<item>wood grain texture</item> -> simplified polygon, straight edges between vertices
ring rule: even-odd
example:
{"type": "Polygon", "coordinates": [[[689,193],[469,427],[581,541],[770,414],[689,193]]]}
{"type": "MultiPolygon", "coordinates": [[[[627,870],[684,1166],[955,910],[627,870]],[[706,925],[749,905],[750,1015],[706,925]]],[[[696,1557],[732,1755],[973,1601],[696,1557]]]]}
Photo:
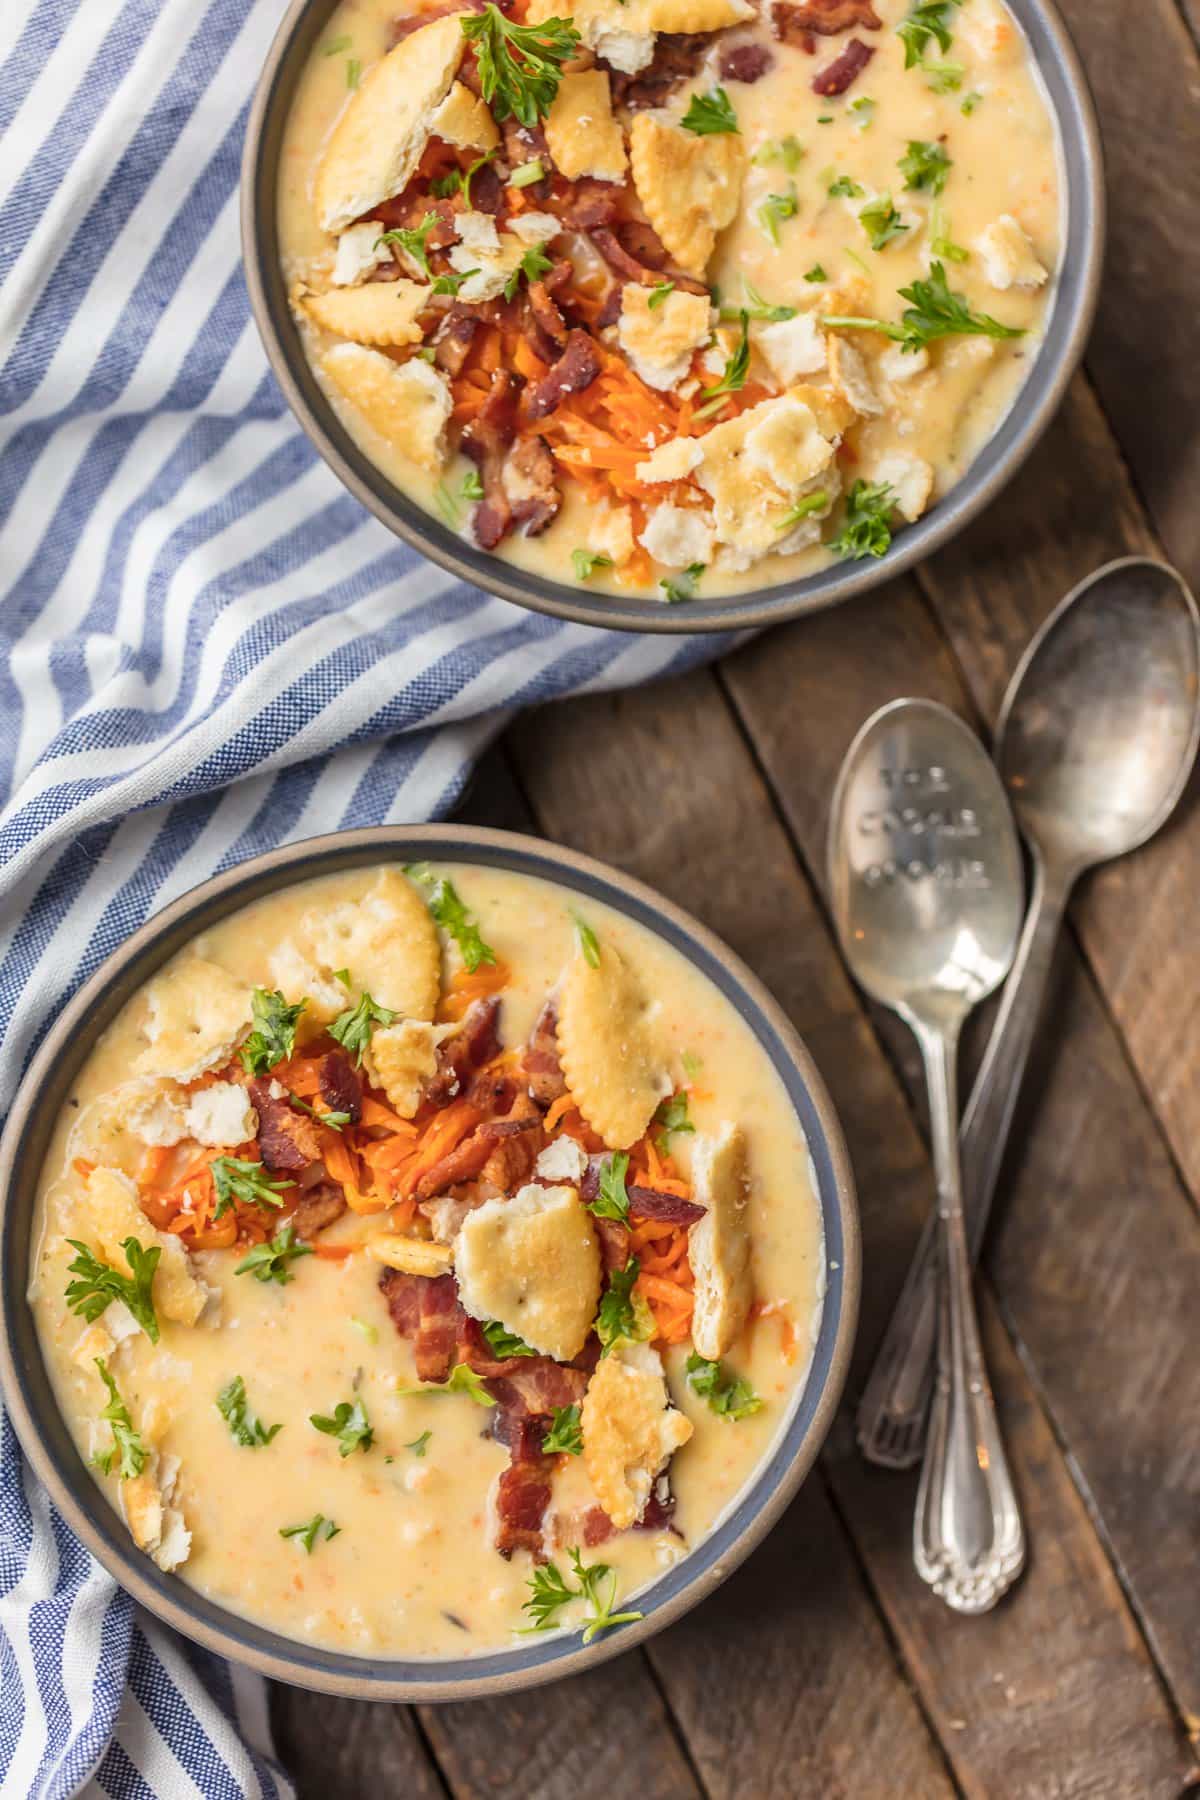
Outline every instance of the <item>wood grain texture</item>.
{"type": "MultiPolygon", "coordinates": [[[[1069,942],[1062,960],[1062,979],[1031,1074],[987,1255],[1001,1303],[1059,1434],[1065,1438],[1183,1712],[1200,1717],[1200,1621],[1194,1602],[1197,1504],[1200,1490],[1200,1371],[1188,1347],[1200,1268],[1200,1234],[1163,1139],[1081,960],[1069,942]]],[[[753,645],[726,666],[726,678],[811,869],[824,881],[824,805],[844,749],[866,714],[903,691],[923,693],[969,712],[969,703],[932,619],[911,586],[894,584],[857,608],[859,634],[848,634],[834,615],[806,621],[753,645]]]]}
{"type": "MultiPolygon", "coordinates": [[[[1155,525],[1170,553],[1196,583],[1200,580],[1200,513],[1194,502],[1200,470],[1200,362],[1194,352],[1194,315],[1200,280],[1200,244],[1194,228],[1200,200],[1200,55],[1175,0],[1148,0],[1134,10],[1126,0],[1060,0],[1060,8],[1081,55],[1095,99],[1105,147],[1109,209],[1108,253],[1097,321],[1086,361],[1155,525]]],[[[1075,491],[1082,502],[1087,491],[1080,482],[1075,491]]]]}
{"type": "Polygon", "coordinates": [[[406,1800],[444,1800],[446,1790],[414,1724],[409,1708],[316,1696],[303,1690],[271,1683],[271,1718],[279,1757],[296,1784],[298,1800],[329,1800],[332,1795],[403,1794],[406,1800]]]}
{"type": "MultiPolygon", "coordinates": [[[[710,677],[699,675],[637,695],[547,711],[518,728],[513,741],[539,817],[551,835],[616,861],[692,908],[762,974],[808,1040],[831,1086],[853,1148],[862,1201],[866,1270],[862,1349],[873,1346],[932,1186],[927,1161],[902,1091],[877,1045],[744,744],[715,703],[710,677]]],[[[936,1724],[956,1780],[969,1792],[1040,1795],[1047,1769],[1066,1793],[1103,1792],[1115,1769],[1132,1793],[1165,1793],[1189,1768],[1175,1723],[1034,1395],[1009,1349],[1013,1410],[1031,1424],[1015,1446],[1016,1478],[1029,1488],[1032,1534],[1048,1542],[1082,1537],[1071,1568],[1075,1591],[1066,1605],[1051,1561],[1038,1565],[1002,1612],[1010,1677],[1030,1696],[1023,1723],[1029,1760],[1015,1781],[1001,1734],[991,1729],[994,1663],[985,1636],[956,1632],[954,1706],[938,1706],[929,1652],[911,1615],[911,1493],[904,1482],[861,1481],[845,1420],[825,1459],[837,1498],[873,1588],[886,1597],[894,1636],[936,1724]],[[1087,1714],[1055,1705],[1045,1673],[1067,1666],[1104,1678],[1109,1730],[1102,1748],[1087,1714]],[[1115,1608],[1105,1634],[1093,1624],[1115,1608]]],[[[887,1787],[873,1740],[860,1721],[858,1750],[844,1738],[837,1705],[846,1666],[853,1660],[859,1685],[877,1680],[861,1653],[847,1656],[857,1585],[825,1603],[830,1553],[810,1522],[800,1525],[800,1543],[822,1545],[816,1562],[795,1553],[793,1517],[706,1611],[650,1650],[710,1792],[735,1794],[740,1771],[753,1791],[771,1791],[787,1758],[805,1775],[793,1792],[924,1792],[920,1785],[887,1787]],[[805,1663],[793,1688],[781,1672],[796,1660],[807,1629],[820,1644],[825,1678],[813,1707],[805,1663]],[[709,1718],[715,1658],[739,1673],[737,1691],[719,1728],[709,1718]],[[777,1709],[776,1725],[766,1725],[764,1688],[777,1709]],[[676,1641],[691,1653],[677,1666],[676,1641]]],[[[755,658],[776,673],[770,715],[802,722],[787,758],[806,823],[795,821],[802,842],[822,839],[832,772],[851,731],[830,720],[839,690],[821,656],[821,632],[837,623],[828,619],[763,641],[732,663],[732,680],[740,700],[755,658]]],[[[937,640],[928,613],[912,588],[892,591],[870,618],[870,665],[881,669],[885,642],[912,668],[937,640]]],[[[944,1609],[924,1596],[934,1640],[944,1609]]],[[[949,658],[934,656],[943,685],[955,680],[949,658]]]]}

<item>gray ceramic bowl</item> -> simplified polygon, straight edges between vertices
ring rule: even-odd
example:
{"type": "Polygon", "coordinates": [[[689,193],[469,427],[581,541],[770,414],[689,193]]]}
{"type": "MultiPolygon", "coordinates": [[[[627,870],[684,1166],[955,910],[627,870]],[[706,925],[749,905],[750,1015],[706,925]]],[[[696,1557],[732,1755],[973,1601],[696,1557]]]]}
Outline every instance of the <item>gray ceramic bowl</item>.
{"type": "Polygon", "coordinates": [[[26,1454],[68,1525],[141,1605],[198,1643],[282,1681],[343,1695],[395,1701],[460,1699],[535,1685],[588,1667],[629,1648],[677,1619],[728,1576],[775,1523],[809,1471],[831,1424],[847,1371],[858,1307],[860,1268],[859,1232],[849,1161],[839,1126],[820,1076],[781,1009],[746,967],[701,925],[642,885],[607,867],[530,837],[482,829],[428,826],[357,831],[310,840],[243,863],[180,898],[132,936],[87,982],[58,1019],[26,1075],[0,1146],[0,1374],[9,1411],[26,1454]],[[578,1636],[520,1639],[514,1648],[470,1659],[375,1660],[308,1646],[250,1623],[206,1599],[138,1553],[81,1460],[56,1406],[25,1293],[38,1176],[57,1114],[98,1034],[158,967],[208,926],[257,898],[307,878],[386,860],[432,859],[475,862],[547,878],[615,908],[662,936],[711,979],[752,1028],[780,1074],[808,1139],[823,1222],[828,1275],[823,1314],[808,1381],[787,1429],[736,1507],[712,1535],[639,1597],[645,1619],[614,1630],[584,1650],[578,1636]]]}
{"type": "Polygon", "coordinates": [[[402,538],[461,579],[523,606],[578,622],[636,631],[683,633],[764,626],[832,605],[873,588],[932,554],[980,512],[1015,473],[1047,426],[1080,359],[1097,300],[1104,241],[1104,194],[1101,145],[1092,103],[1077,55],[1051,0],[1007,0],[1026,34],[1057,120],[1065,170],[1066,234],[1053,310],[1038,358],[1013,408],[955,489],[915,526],[905,529],[885,559],[837,565],[796,582],[754,590],[722,600],[671,606],[648,599],[614,599],[526,572],[471,545],[396,489],[353,442],[322,393],[305,359],[279,265],[275,194],[282,133],[297,80],[337,0],[291,0],[266,61],[250,114],[242,171],[242,228],[244,263],[252,306],[272,367],[297,418],[314,445],[355,497],[402,538]]]}

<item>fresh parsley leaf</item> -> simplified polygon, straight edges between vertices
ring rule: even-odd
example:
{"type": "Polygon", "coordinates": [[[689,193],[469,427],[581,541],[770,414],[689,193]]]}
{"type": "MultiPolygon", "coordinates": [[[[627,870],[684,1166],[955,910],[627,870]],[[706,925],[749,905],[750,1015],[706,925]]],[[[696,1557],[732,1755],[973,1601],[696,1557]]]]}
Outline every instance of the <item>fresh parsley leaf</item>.
{"type": "Polygon", "coordinates": [[[465,171],[457,168],[450,169],[431,183],[431,190],[435,197],[448,198],[462,191],[466,207],[470,208],[470,185],[475,174],[499,154],[499,145],[479,156],[465,171]]]}
{"type": "Polygon", "coordinates": [[[545,178],[546,172],[544,163],[540,157],[521,165],[512,172],[507,185],[518,190],[531,185],[545,178]]]}
{"type": "Polygon", "coordinates": [[[461,497],[467,500],[476,502],[482,500],[484,496],[484,488],[478,470],[473,468],[464,477],[460,490],[461,497]]]}
{"type": "Polygon", "coordinates": [[[859,211],[858,218],[868,235],[873,250],[881,251],[888,242],[906,232],[910,228],[902,222],[900,214],[894,205],[890,194],[883,194],[859,211]]]}
{"type": "Polygon", "coordinates": [[[950,61],[940,63],[922,62],[921,68],[932,91],[938,94],[956,92],[960,89],[965,73],[964,64],[950,61]]]}
{"type": "Polygon", "coordinates": [[[697,581],[704,572],[706,565],[698,562],[687,567],[677,578],[661,578],[659,585],[663,590],[667,600],[670,604],[685,603],[695,598],[695,589],[697,581]]]}
{"type": "Polygon", "coordinates": [[[962,0],[920,0],[911,8],[907,17],[897,28],[897,34],[905,46],[905,69],[920,66],[932,38],[944,54],[950,49],[952,38],[950,22],[962,0]]]}
{"type": "Polygon", "coordinates": [[[252,996],[252,1031],[241,1048],[240,1059],[247,1072],[254,1076],[262,1075],[275,1065],[290,1058],[294,1052],[296,1025],[307,1004],[304,999],[290,1006],[280,991],[255,987],[252,996]]]}
{"type": "Polygon", "coordinates": [[[383,233],[376,240],[376,244],[394,244],[399,246],[412,260],[428,279],[432,276],[428,259],[427,240],[430,233],[439,222],[437,214],[431,212],[426,213],[419,227],[407,228],[402,227],[391,229],[383,233]]]}
{"type": "Polygon", "coordinates": [[[961,115],[970,117],[982,102],[983,95],[977,91],[973,91],[966,96],[962,102],[960,108],[961,115]]]}
{"type": "Polygon", "coordinates": [[[147,1463],[149,1454],[103,1358],[96,1357],[95,1365],[110,1395],[109,1402],[99,1416],[110,1424],[114,1442],[113,1449],[97,1460],[97,1464],[108,1474],[116,1460],[120,1479],[130,1479],[141,1474],[147,1463]]]}
{"type": "Polygon", "coordinates": [[[371,995],[364,990],[355,1006],[339,1014],[328,1027],[329,1032],[355,1060],[357,1066],[361,1066],[363,1055],[369,1042],[373,1026],[377,1023],[386,1027],[392,1023],[397,1016],[394,1011],[375,1002],[371,995]]]}
{"type": "Polygon", "coordinates": [[[596,969],[600,967],[601,955],[599,943],[595,933],[579,914],[573,913],[573,917],[580,949],[589,967],[596,969]]]}
{"type": "Polygon", "coordinates": [[[786,194],[770,194],[758,207],[756,216],[760,227],[771,243],[778,248],[780,241],[779,224],[797,215],[798,209],[798,195],[794,182],[786,194]]]}
{"type": "MultiPolygon", "coordinates": [[[[745,312],[751,320],[763,322],[780,322],[797,317],[797,309],[788,305],[769,303],[749,278],[744,273],[742,278],[746,301],[745,312]]],[[[723,307],[719,314],[723,321],[729,322],[741,316],[741,308],[723,307]]]]}
{"type": "Polygon", "coordinates": [[[602,1563],[583,1565],[578,1548],[572,1548],[570,1553],[573,1571],[579,1583],[574,1589],[551,1560],[539,1567],[528,1581],[532,1597],[522,1605],[535,1622],[527,1631],[554,1629],[558,1624],[557,1614],[571,1599],[584,1599],[591,1609],[584,1622],[583,1643],[590,1643],[599,1633],[616,1625],[641,1619],[645,1614],[634,1610],[618,1613],[612,1611],[617,1577],[609,1565],[602,1563]],[[607,1593],[601,1591],[607,1581],[607,1593]]]}
{"type": "Polygon", "coordinates": [[[361,1399],[357,1398],[352,1402],[343,1401],[337,1404],[332,1416],[310,1415],[310,1423],[318,1432],[338,1438],[340,1456],[345,1459],[357,1449],[369,1450],[374,1440],[374,1434],[361,1399]]]}
{"type": "Polygon", "coordinates": [[[890,522],[894,501],[893,489],[886,483],[868,483],[860,479],[855,481],[848,496],[844,523],[841,530],[828,547],[838,555],[855,559],[884,557],[890,545],[892,536],[890,522]]]}
{"type": "Polygon", "coordinates": [[[657,1108],[652,1122],[660,1128],[659,1144],[665,1153],[669,1153],[670,1139],[673,1135],[693,1134],[696,1129],[690,1117],[687,1090],[681,1090],[664,1099],[657,1108]]]}
{"type": "Polygon", "coordinates": [[[526,250],[518,266],[509,277],[504,288],[504,298],[510,301],[515,298],[522,274],[531,283],[553,267],[553,262],[544,252],[541,246],[534,244],[526,250]]]}
{"type": "Polygon", "coordinates": [[[821,125],[827,125],[835,122],[835,115],[818,115],[816,122],[821,125]]]}
{"type": "Polygon", "coordinates": [[[498,963],[495,951],[483,940],[475,917],[461,900],[453,884],[447,878],[436,876],[426,863],[407,866],[406,872],[410,878],[429,889],[427,906],[436,923],[449,933],[457,945],[468,973],[474,973],[482,965],[494,966],[498,963]]]}
{"type": "Polygon", "coordinates": [[[899,160],[898,166],[905,176],[905,190],[923,190],[939,196],[944,189],[952,163],[948,153],[940,143],[924,140],[909,140],[905,156],[899,160]]]}
{"type": "Polygon", "coordinates": [[[296,1239],[294,1226],[288,1222],[274,1239],[255,1246],[235,1268],[235,1274],[248,1272],[261,1282],[274,1281],[284,1286],[294,1278],[288,1267],[293,1260],[314,1254],[311,1246],[296,1239]]]}
{"type": "Polygon", "coordinates": [[[236,1442],[243,1447],[262,1447],[268,1445],[283,1427],[279,1422],[268,1428],[253,1414],[249,1411],[244,1379],[238,1374],[220,1392],[216,1401],[217,1408],[227,1423],[236,1442]]]}
{"type": "Polygon", "coordinates": [[[755,151],[752,160],[758,166],[780,165],[790,174],[795,172],[806,153],[799,141],[794,135],[788,135],[779,140],[767,141],[755,151]]]}
{"type": "Polygon", "coordinates": [[[518,1336],[510,1332],[498,1321],[490,1321],[482,1325],[482,1332],[495,1358],[501,1360],[508,1358],[536,1356],[538,1353],[518,1336]]]}
{"type": "Polygon", "coordinates": [[[405,1445],[419,1459],[424,1458],[433,1434],[431,1430],[427,1429],[416,1438],[405,1445]]]}
{"type": "Polygon", "coordinates": [[[804,274],[804,280],[809,283],[823,283],[828,281],[828,276],[822,265],[816,263],[804,274]]]}
{"type": "Polygon", "coordinates": [[[476,268],[461,272],[450,270],[437,276],[432,283],[431,291],[432,295],[447,295],[453,297],[457,295],[462,285],[480,270],[476,268]]]}
{"type": "Polygon", "coordinates": [[[497,1404],[484,1385],[483,1379],[464,1362],[455,1365],[444,1383],[425,1384],[412,1387],[398,1386],[396,1391],[399,1396],[436,1396],[459,1393],[463,1394],[480,1406],[493,1407],[497,1404]]]}
{"type": "Polygon", "coordinates": [[[321,1124],[325,1125],[340,1133],[345,1124],[350,1122],[351,1116],[349,1112],[332,1110],[320,1111],[297,1095],[289,1091],[288,1096],[289,1104],[321,1124]]]}
{"type": "Polygon", "coordinates": [[[461,20],[463,35],[475,46],[482,96],[498,125],[510,116],[529,128],[548,113],[558,89],[563,65],[575,56],[581,37],[570,18],[553,17],[531,27],[512,23],[490,0],[481,13],[463,13],[461,20]]]}
{"type": "Polygon", "coordinates": [[[67,1271],[78,1278],[65,1289],[65,1299],[70,1310],[90,1324],[99,1318],[113,1300],[121,1300],[152,1343],[159,1340],[159,1329],[152,1297],[153,1277],[161,1255],[161,1247],[144,1248],[133,1235],[123,1240],[121,1247],[130,1271],[130,1275],[124,1275],[96,1257],[83,1242],[73,1239],[66,1240],[77,1253],[67,1271]]]}
{"type": "Polygon", "coordinates": [[[633,1290],[640,1268],[638,1257],[632,1255],[623,1270],[615,1270],[610,1274],[607,1288],[601,1299],[594,1327],[602,1345],[602,1355],[606,1356],[622,1344],[645,1341],[654,1334],[654,1321],[647,1305],[633,1290]]]}
{"type": "Polygon", "coordinates": [[[743,307],[739,312],[741,327],[739,343],[727,360],[724,372],[717,383],[701,390],[700,398],[705,403],[696,410],[694,417],[698,419],[720,409],[727,395],[740,390],[746,383],[750,359],[750,350],[748,333],[749,311],[743,307]]]}
{"type": "Polygon", "coordinates": [[[839,176],[829,186],[827,191],[830,197],[862,198],[864,194],[863,188],[847,176],[839,176]]]}
{"type": "Polygon", "coordinates": [[[676,282],[669,280],[661,280],[656,283],[647,297],[647,310],[654,310],[664,304],[669,294],[675,290],[676,282]]]}
{"type": "Polygon", "coordinates": [[[930,227],[930,243],[932,256],[960,264],[970,260],[970,253],[966,248],[954,242],[949,236],[947,227],[940,204],[935,202],[931,210],[930,227]]]}
{"type": "Polygon", "coordinates": [[[311,1554],[316,1542],[320,1540],[328,1541],[339,1534],[341,1528],[320,1514],[316,1515],[306,1523],[280,1529],[279,1535],[284,1538],[298,1539],[302,1543],[306,1553],[311,1554]]]}
{"type": "Polygon", "coordinates": [[[717,85],[707,95],[694,94],[680,122],[683,128],[697,135],[714,135],[738,133],[739,129],[736,114],[725,90],[717,85]]]}
{"type": "Polygon", "coordinates": [[[542,1449],[545,1454],[566,1454],[578,1456],[582,1453],[581,1407],[577,1404],[554,1408],[550,1430],[542,1440],[542,1449]]]}
{"type": "Polygon", "coordinates": [[[986,335],[994,338],[1009,339],[1024,335],[1023,329],[1006,326],[988,315],[972,313],[964,296],[950,291],[942,262],[933,261],[928,279],[915,281],[908,287],[899,289],[900,297],[910,302],[899,324],[863,317],[825,317],[826,327],[872,330],[899,342],[906,353],[914,353],[932,341],[953,335],[986,335]]]}
{"type": "Polygon", "coordinates": [[[830,502],[827,490],[819,489],[803,496],[784,514],[778,519],[778,529],[782,532],[790,530],[807,518],[824,510],[830,502]]]}
{"type": "Polygon", "coordinates": [[[264,1206],[282,1207],[281,1192],[296,1185],[290,1180],[271,1180],[262,1163],[231,1157],[217,1157],[210,1164],[217,1202],[213,1217],[218,1221],[236,1201],[264,1206]]]}
{"type": "Polygon", "coordinates": [[[855,116],[854,121],[859,130],[866,130],[872,122],[876,108],[876,101],[872,98],[864,96],[850,102],[848,109],[849,113],[855,116]]]}
{"type": "Polygon", "coordinates": [[[589,579],[596,569],[614,567],[613,559],[606,554],[593,552],[583,548],[577,548],[570,552],[576,578],[581,581],[589,579]]]}
{"type": "Polygon", "coordinates": [[[630,1158],[626,1152],[611,1153],[600,1166],[597,1197],[585,1203],[594,1216],[625,1222],[629,1215],[629,1201],[626,1182],[630,1158]]]}
{"type": "Polygon", "coordinates": [[[739,1421],[761,1410],[764,1403],[744,1377],[736,1377],[727,1371],[719,1361],[709,1361],[694,1352],[687,1359],[686,1370],[689,1383],[697,1394],[705,1399],[713,1412],[731,1421],[739,1421]]]}

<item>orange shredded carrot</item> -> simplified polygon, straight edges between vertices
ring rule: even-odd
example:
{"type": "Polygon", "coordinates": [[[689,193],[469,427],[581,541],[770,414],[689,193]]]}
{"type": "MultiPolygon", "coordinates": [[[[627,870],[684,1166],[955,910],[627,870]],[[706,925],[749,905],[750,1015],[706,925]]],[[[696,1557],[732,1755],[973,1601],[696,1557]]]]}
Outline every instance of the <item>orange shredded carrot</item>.
{"type": "Polygon", "coordinates": [[[154,1186],[171,1159],[170,1148],[165,1146],[153,1146],[146,1149],[142,1158],[139,1185],[154,1186]]]}
{"type": "MultiPolygon", "coordinates": [[[[397,1135],[411,1139],[417,1137],[417,1127],[410,1121],[401,1119],[398,1114],[368,1096],[364,1096],[361,1107],[360,1122],[363,1127],[381,1127],[397,1135]]],[[[360,1150],[366,1148],[360,1145],[360,1150]]]]}
{"type": "Polygon", "coordinates": [[[353,1254],[360,1247],[352,1244],[329,1244],[317,1240],[312,1247],[318,1257],[328,1260],[343,1260],[353,1254]]]}
{"type": "Polygon", "coordinates": [[[404,1198],[413,1195],[421,1178],[449,1153],[483,1119],[480,1110],[466,1099],[459,1099],[435,1115],[426,1129],[416,1153],[403,1171],[400,1184],[404,1198]]]}
{"type": "Polygon", "coordinates": [[[273,1078],[301,1098],[309,1099],[320,1091],[320,1059],[315,1057],[296,1057],[287,1062],[279,1064],[272,1072],[273,1078]]]}
{"type": "Polygon", "coordinates": [[[552,1131],[565,1117],[569,1112],[578,1110],[576,1101],[570,1092],[566,1092],[552,1103],[546,1114],[543,1122],[544,1128],[547,1132],[552,1131]]]}
{"type": "Polygon", "coordinates": [[[322,1131],[321,1154],[327,1171],[332,1180],[346,1188],[357,1187],[359,1180],[358,1160],[351,1147],[333,1131],[327,1128],[322,1131]]]}
{"type": "Polygon", "coordinates": [[[347,1204],[352,1211],[361,1216],[369,1216],[387,1210],[391,1203],[390,1194],[381,1194],[377,1191],[365,1192],[352,1184],[346,1184],[343,1189],[347,1204]]]}
{"type": "Polygon", "coordinates": [[[451,980],[439,1010],[439,1018],[444,1022],[455,1022],[463,1017],[475,999],[487,997],[501,991],[511,983],[511,968],[501,959],[494,964],[482,965],[472,973],[460,968],[451,980]]]}
{"type": "Polygon", "coordinates": [[[87,1159],[81,1158],[75,1158],[73,1164],[76,1173],[86,1182],[94,1171],[96,1165],[87,1159]]]}

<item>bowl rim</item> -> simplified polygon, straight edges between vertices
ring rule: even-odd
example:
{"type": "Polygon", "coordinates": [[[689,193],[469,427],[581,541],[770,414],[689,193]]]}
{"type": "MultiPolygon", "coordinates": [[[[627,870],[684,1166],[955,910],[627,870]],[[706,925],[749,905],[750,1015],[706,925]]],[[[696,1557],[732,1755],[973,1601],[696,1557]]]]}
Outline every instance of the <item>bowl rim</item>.
{"type": "Polygon", "coordinates": [[[525,571],[472,545],[394,487],[351,438],[321,392],[303,355],[278,263],[275,206],[276,154],[266,155],[268,135],[283,124],[275,115],[276,98],[291,80],[293,53],[301,66],[307,51],[295,50],[315,16],[322,22],[307,33],[313,41],[338,0],[290,0],[268,52],[251,104],[242,161],[240,195],[243,263],[254,318],[273,372],[298,423],[317,451],[353,496],[401,539],[457,578],[501,599],[562,620],[627,632],[675,635],[758,628],[825,609],[890,581],[937,551],[990,504],[1028,457],[1050,422],[1081,359],[1098,301],[1107,226],[1102,141],[1086,74],[1054,0],[1006,0],[1027,39],[1057,130],[1063,186],[1064,243],[1052,307],[1033,365],[1007,412],[954,487],[924,518],[907,527],[883,559],[834,566],[791,582],[676,607],[650,598],[623,600],[525,571]],[[1050,73],[1061,79],[1062,103],[1050,93],[1050,73]]]}
{"type": "Polygon", "coordinates": [[[118,946],[73,996],[41,1043],[21,1083],[0,1143],[0,1387],[24,1453],[67,1525],[137,1603],[188,1639],[277,1681],[342,1696],[395,1702],[448,1701],[514,1692],[589,1669],[646,1641],[712,1593],[768,1534],[807,1477],[833,1422],[849,1369],[861,1295],[861,1239],[850,1155],[824,1081],[783,1009],[755,974],[712,931],[650,887],[605,863],[533,836],[486,827],[429,824],[367,828],[310,838],[246,859],[177,897],[118,946]],[[30,1224],[47,1139],[72,1081],[101,1031],[155,969],[212,924],[268,893],[338,870],[414,857],[418,860],[479,862],[556,881],[599,899],[661,936],[721,989],[755,1031],[780,1075],[805,1133],[824,1230],[826,1285],[821,1322],[806,1381],[773,1445],[714,1530],[643,1592],[649,1601],[660,1587],[671,1590],[638,1621],[611,1631],[585,1648],[574,1631],[467,1658],[373,1658],[306,1644],[244,1619],[158,1569],[132,1542],[114,1508],[92,1483],[53,1397],[26,1295],[30,1224]],[[24,1166],[25,1224],[15,1224],[15,1190],[24,1166]],[[823,1380],[817,1365],[825,1342],[823,1380]]]}

